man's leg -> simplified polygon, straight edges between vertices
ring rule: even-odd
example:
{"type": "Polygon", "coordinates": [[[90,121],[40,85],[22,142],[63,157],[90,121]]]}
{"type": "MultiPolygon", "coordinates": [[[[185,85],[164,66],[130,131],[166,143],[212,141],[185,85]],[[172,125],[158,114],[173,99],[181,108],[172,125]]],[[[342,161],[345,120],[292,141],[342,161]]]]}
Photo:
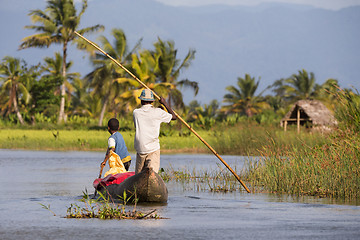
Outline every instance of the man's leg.
{"type": "Polygon", "coordinates": [[[137,152],[136,159],[135,174],[139,173],[143,169],[147,154],[138,154],[137,152]]]}
{"type": "Polygon", "coordinates": [[[157,151],[150,153],[147,155],[146,160],[150,160],[149,167],[150,167],[157,173],[158,173],[160,166],[160,150],[157,150],[157,151]]]}

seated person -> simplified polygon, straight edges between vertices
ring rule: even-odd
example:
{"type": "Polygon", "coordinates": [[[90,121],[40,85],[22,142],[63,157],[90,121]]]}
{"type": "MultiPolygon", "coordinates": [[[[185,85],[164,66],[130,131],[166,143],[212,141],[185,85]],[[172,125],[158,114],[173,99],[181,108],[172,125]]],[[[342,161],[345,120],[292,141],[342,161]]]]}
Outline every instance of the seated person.
{"type": "Polygon", "coordinates": [[[109,164],[110,170],[105,173],[105,177],[110,174],[116,175],[114,174],[126,172],[129,168],[131,163],[131,157],[128,151],[124,140],[120,132],[118,132],[119,128],[119,121],[115,118],[113,118],[108,121],[108,130],[111,135],[108,140],[108,147],[105,159],[100,165],[105,166],[107,160],[109,160],[109,164]]]}

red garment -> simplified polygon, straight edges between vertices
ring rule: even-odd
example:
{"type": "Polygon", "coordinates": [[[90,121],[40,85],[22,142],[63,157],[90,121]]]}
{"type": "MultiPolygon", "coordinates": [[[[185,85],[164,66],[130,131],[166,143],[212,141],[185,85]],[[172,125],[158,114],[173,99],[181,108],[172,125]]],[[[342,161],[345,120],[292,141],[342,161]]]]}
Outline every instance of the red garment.
{"type": "Polygon", "coordinates": [[[112,184],[119,184],[129,177],[134,175],[136,173],[134,172],[128,172],[124,173],[119,173],[114,175],[110,174],[104,178],[98,178],[94,180],[93,185],[95,189],[96,189],[101,186],[108,186],[112,184]]]}

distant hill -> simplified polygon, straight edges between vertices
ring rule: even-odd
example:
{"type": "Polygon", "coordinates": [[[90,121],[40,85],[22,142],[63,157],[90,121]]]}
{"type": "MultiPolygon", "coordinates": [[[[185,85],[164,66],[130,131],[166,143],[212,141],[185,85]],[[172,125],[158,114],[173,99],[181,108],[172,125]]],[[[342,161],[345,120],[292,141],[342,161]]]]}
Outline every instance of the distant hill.
{"type": "MultiPolygon", "coordinates": [[[[244,77],[245,73],[261,79],[259,92],[278,79],[288,77],[302,69],[315,73],[317,83],[321,84],[329,78],[338,79],[342,87],[348,88],[352,85],[360,89],[360,11],[360,7],[352,7],[336,11],[318,9],[308,6],[288,4],[264,4],[254,7],[217,5],[202,7],[172,7],[150,0],[104,0],[100,1],[90,1],[82,23],[83,27],[101,23],[107,28],[104,33],[108,38],[112,28],[122,28],[128,37],[129,45],[133,46],[137,40],[143,37],[143,48],[151,48],[158,36],[164,40],[174,40],[175,46],[179,51],[179,58],[183,58],[190,48],[196,49],[196,56],[192,66],[183,72],[181,77],[199,82],[200,90],[197,98],[188,90],[184,90],[185,102],[197,99],[202,103],[207,103],[213,99],[221,101],[226,91],[226,86],[236,85],[237,77],[244,77]]],[[[18,0],[13,4],[7,0],[2,0],[0,10],[1,42],[0,57],[7,55],[23,57],[31,64],[36,64],[46,56],[52,56],[54,51],[60,51],[60,47],[53,47],[50,51],[39,49],[17,51],[21,38],[34,33],[28,30],[24,30],[23,26],[30,24],[30,19],[27,15],[30,9],[44,9],[46,3],[42,0],[18,0]]],[[[75,62],[72,70],[86,74],[91,68],[86,55],[78,50],[72,49],[70,53],[71,60],[75,62]]],[[[99,34],[87,37],[95,41],[99,34]]]]}

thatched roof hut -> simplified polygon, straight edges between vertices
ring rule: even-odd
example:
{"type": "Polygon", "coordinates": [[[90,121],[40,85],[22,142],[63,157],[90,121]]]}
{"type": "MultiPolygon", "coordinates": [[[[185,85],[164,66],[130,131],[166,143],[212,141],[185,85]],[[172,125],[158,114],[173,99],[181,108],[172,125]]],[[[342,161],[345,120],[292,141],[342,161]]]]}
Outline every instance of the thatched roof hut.
{"type": "Polygon", "coordinates": [[[313,128],[325,130],[329,130],[333,126],[337,125],[337,121],[329,109],[321,102],[317,100],[298,100],[294,105],[281,121],[281,125],[286,132],[287,125],[292,124],[297,124],[298,131],[300,131],[300,125],[305,125],[313,128]]]}

